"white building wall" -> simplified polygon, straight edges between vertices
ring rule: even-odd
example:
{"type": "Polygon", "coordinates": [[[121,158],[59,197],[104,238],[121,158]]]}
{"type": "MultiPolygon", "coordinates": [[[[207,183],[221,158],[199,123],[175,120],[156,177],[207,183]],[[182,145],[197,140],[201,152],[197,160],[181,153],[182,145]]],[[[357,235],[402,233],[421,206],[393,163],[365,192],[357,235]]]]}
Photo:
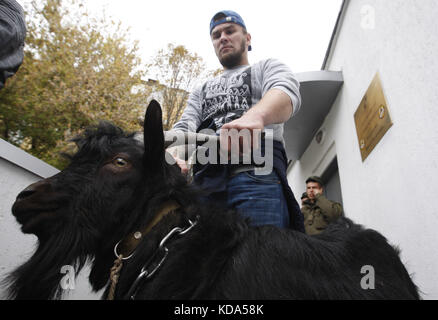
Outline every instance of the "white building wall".
{"type": "MultiPolygon", "coordinates": [[[[41,176],[19,166],[15,162],[28,165],[36,170],[45,170],[48,174],[56,173],[58,170],[33,157],[21,150],[0,139],[0,282],[12,271],[29,258],[32,254],[37,244],[37,238],[33,235],[25,235],[20,230],[20,226],[12,215],[11,208],[17,195],[27,186],[41,179],[41,176]]],[[[98,299],[100,294],[92,293],[87,279],[89,271],[88,266],[78,276],[75,280],[75,289],[65,293],[64,299],[98,299]]],[[[6,290],[5,286],[0,286],[0,299],[6,299],[6,290]]]]}
{"type": "Polygon", "coordinates": [[[322,173],[332,158],[337,155],[344,207],[347,216],[357,222],[380,232],[392,243],[400,247],[402,259],[422,293],[424,299],[438,299],[438,205],[435,194],[438,189],[438,112],[436,107],[438,102],[438,2],[434,0],[351,0],[348,5],[326,66],[326,70],[343,71],[344,85],[322,127],[326,129],[326,136],[321,146],[313,141],[299,161],[295,162],[289,172],[289,181],[298,198],[305,189],[304,181],[309,175],[322,173]],[[354,114],[376,72],[379,72],[393,125],[365,161],[361,160],[354,120],[354,114]]]}

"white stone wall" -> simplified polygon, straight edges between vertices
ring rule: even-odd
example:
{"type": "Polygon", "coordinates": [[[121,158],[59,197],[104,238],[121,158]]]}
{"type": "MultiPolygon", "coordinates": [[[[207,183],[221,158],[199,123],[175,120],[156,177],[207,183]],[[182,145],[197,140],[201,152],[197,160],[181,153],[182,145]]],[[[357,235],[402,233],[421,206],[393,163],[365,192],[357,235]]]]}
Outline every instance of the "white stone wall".
{"type": "Polygon", "coordinates": [[[288,174],[289,181],[298,198],[304,190],[306,177],[312,174],[321,174],[332,158],[337,155],[345,211],[347,216],[360,223],[384,233],[390,242],[400,247],[402,259],[422,292],[424,299],[438,299],[438,206],[435,193],[438,188],[438,97],[438,2],[434,0],[351,0],[348,5],[326,68],[328,70],[343,72],[344,84],[322,127],[326,130],[326,138],[320,146],[313,140],[300,160],[294,163],[288,174]],[[361,159],[354,120],[354,113],[377,71],[379,72],[393,125],[365,161],[361,159]]]}

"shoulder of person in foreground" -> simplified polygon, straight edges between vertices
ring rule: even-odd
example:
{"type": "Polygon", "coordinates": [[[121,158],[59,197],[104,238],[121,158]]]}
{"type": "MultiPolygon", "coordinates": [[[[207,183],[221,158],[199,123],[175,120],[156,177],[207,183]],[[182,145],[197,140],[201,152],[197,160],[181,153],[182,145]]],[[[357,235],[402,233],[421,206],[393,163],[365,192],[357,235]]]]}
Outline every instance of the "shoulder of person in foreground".
{"type": "Polygon", "coordinates": [[[5,80],[16,73],[23,61],[24,55],[23,51],[26,32],[25,20],[22,7],[14,0],[2,0],[0,3],[0,89],[4,86],[5,80]]]}

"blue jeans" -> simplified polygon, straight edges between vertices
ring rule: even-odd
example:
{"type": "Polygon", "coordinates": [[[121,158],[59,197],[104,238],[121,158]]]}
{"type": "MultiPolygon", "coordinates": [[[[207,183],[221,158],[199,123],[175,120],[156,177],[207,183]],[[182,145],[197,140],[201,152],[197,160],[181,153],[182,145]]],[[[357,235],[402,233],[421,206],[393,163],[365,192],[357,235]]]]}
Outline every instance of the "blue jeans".
{"type": "Polygon", "coordinates": [[[276,172],[274,171],[267,175],[257,175],[251,170],[230,177],[227,183],[227,187],[224,192],[214,193],[208,196],[208,201],[221,202],[225,203],[227,207],[237,209],[243,217],[250,218],[250,224],[254,226],[267,225],[272,225],[284,228],[289,228],[289,216],[288,209],[281,182],[276,172]]]}

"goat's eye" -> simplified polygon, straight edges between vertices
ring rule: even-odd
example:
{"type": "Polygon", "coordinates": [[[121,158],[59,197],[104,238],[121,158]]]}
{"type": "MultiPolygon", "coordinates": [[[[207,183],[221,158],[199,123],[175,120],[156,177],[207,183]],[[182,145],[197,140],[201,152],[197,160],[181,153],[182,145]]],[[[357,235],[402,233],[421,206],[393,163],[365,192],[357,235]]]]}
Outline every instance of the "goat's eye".
{"type": "Polygon", "coordinates": [[[126,160],[120,157],[117,157],[117,158],[113,160],[113,164],[119,167],[124,167],[129,163],[126,160]]]}

